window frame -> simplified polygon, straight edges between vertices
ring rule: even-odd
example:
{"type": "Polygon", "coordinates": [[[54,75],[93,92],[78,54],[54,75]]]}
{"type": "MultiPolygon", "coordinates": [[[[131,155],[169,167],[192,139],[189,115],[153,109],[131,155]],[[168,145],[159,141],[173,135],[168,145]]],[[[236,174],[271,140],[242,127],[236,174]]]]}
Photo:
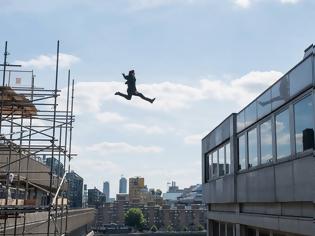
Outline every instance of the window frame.
{"type": "Polygon", "coordinates": [[[255,124],[255,125],[246,131],[247,143],[246,148],[247,146],[247,169],[253,169],[259,166],[260,165],[259,162],[259,152],[260,152],[258,144],[259,137],[258,136],[258,124],[255,124]],[[254,131],[252,130],[256,130],[256,151],[257,161],[257,165],[253,166],[250,166],[249,157],[249,140],[248,135],[249,137],[249,132],[254,131]]]}
{"type": "Polygon", "coordinates": [[[282,162],[287,160],[291,159],[292,156],[294,152],[292,145],[292,134],[293,130],[292,123],[292,103],[288,103],[290,104],[286,104],[274,113],[273,117],[274,121],[274,125],[273,127],[274,131],[275,143],[275,155],[276,163],[282,162]],[[289,143],[290,149],[290,154],[279,159],[278,160],[278,155],[277,138],[276,119],[278,115],[285,111],[286,110],[288,110],[289,118],[289,131],[290,139],[289,143]]]}
{"type": "MultiPolygon", "coordinates": [[[[295,99],[292,103],[291,105],[292,107],[292,122],[293,138],[291,138],[293,142],[293,149],[294,151],[293,156],[297,158],[299,158],[309,154],[313,152],[314,151],[314,147],[313,149],[308,149],[304,151],[300,152],[297,152],[296,147],[296,129],[295,110],[295,105],[300,102],[307,97],[310,96],[313,103],[313,118],[315,118],[315,95],[314,90],[313,90],[302,94],[295,99]]],[[[313,129],[315,133],[315,119],[311,119],[313,120],[313,129]]],[[[314,143],[313,144],[315,148],[315,137],[314,139],[314,143]]]]}
{"type": "Polygon", "coordinates": [[[237,172],[243,172],[247,170],[248,170],[248,156],[247,139],[247,129],[241,132],[241,133],[237,135],[236,139],[237,147],[237,172]],[[245,163],[245,168],[241,169],[240,168],[240,157],[239,153],[240,155],[239,148],[239,141],[240,137],[241,137],[244,136],[245,140],[245,161],[244,165],[245,163]]]}
{"type": "Polygon", "coordinates": [[[272,114],[271,114],[260,121],[257,125],[258,133],[259,133],[258,142],[259,148],[258,152],[259,156],[259,166],[263,166],[273,164],[271,163],[275,163],[275,142],[275,121],[274,123],[275,116],[272,114]],[[271,136],[272,140],[271,145],[271,150],[272,158],[269,160],[272,160],[265,163],[262,163],[261,142],[261,125],[269,121],[270,121],[271,127],[271,136]]]}

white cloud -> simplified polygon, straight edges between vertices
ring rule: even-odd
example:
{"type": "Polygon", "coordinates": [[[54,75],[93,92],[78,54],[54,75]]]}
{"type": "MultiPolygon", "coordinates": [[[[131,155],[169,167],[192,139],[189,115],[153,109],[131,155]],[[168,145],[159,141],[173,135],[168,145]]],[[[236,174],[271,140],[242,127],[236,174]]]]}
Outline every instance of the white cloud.
{"type": "MultiPolygon", "coordinates": [[[[16,64],[20,64],[24,67],[29,67],[39,69],[48,68],[46,67],[54,69],[56,66],[56,62],[57,56],[55,55],[41,55],[37,57],[26,61],[19,60],[15,61],[16,64]]],[[[71,65],[81,60],[77,57],[73,55],[61,53],[59,55],[59,64],[60,68],[66,68],[68,69],[71,65]]]]}
{"type": "Polygon", "coordinates": [[[206,136],[208,132],[203,132],[201,133],[189,135],[184,138],[184,142],[187,144],[201,144],[201,139],[206,136]]]}
{"type": "Polygon", "coordinates": [[[116,153],[143,153],[158,153],[162,152],[163,148],[156,146],[143,146],[139,145],[137,146],[133,145],[123,142],[103,142],[101,143],[95,144],[87,148],[89,149],[89,150],[101,153],[101,154],[116,153]]]}
{"type": "Polygon", "coordinates": [[[295,4],[300,2],[300,0],[280,0],[281,3],[288,4],[295,4]]]}
{"type": "Polygon", "coordinates": [[[96,113],[96,118],[99,122],[104,123],[118,123],[126,120],[126,118],[117,113],[111,112],[103,112],[99,113],[96,113]]]}
{"type": "Polygon", "coordinates": [[[248,8],[251,4],[251,0],[235,0],[234,3],[238,6],[242,8],[248,8]]]}
{"type": "Polygon", "coordinates": [[[148,134],[163,134],[167,131],[161,127],[153,125],[152,126],[148,125],[144,125],[135,123],[127,123],[129,124],[125,124],[124,126],[127,130],[132,131],[148,134]]]}
{"type": "Polygon", "coordinates": [[[138,97],[134,97],[129,101],[121,97],[113,95],[117,91],[125,91],[126,88],[122,82],[80,82],[75,85],[75,110],[76,114],[84,112],[88,112],[101,113],[102,104],[106,101],[112,101],[121,103],[127,106],[131,106],[147,110],[168,111],[172,111],[180,109],[186,109],[192,106],[194,102],[205,100],[207,99],[212,100],[233,102],[240,106],[244,106],[248,103],[260,93],[282,76],[282,72],[272,71],[263,72],[259,71],[253,71],[243,76],[234,80],[224,81],[217,79],[202,79],[194,86],[170,82],[166,82],[151,84],[140,84],[137,90],[149,97],[156,97],[156,101],[152,104],[142,100],[138,97]]]}
{"type": "MultiPolygon", "coordinates": [[[[244,8],[248,8],[253,4],[257,2],[267,1],[265,0],[233,0],[234,4],[238,6],[239,7],[244,8]]],[[[282,4],[296,4],[300,2],[300,0],[272,0],[276,2],[280,2],[282,4]]]]}
{"type": "Polygon", "coordinates": [[[131,10],[140,10],[156,8],[166,6],[178,4],[185,5],[189,4],[193,4],[204,1],[205,0],[129,0],[129,6],[131,10]]]}

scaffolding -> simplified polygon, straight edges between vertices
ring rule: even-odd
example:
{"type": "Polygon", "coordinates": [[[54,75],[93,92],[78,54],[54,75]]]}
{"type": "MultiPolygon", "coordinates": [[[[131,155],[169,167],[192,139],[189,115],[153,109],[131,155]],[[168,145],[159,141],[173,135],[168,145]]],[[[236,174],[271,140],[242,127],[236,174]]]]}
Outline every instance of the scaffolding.
{"type": "Polygon", "coordinates": [[[0,86],[0,214],[0,235],[67,235],[69,200],[68,202],[66,174],[70,172],[70,160],[75,156],[72,152],[72,134],[74,118],[73,112],[74,80],[70,81],[70,69],[67,75],[67,86],[65,95],[58,89],[59,57],[59,41],[57,41],[57,49],[55,79],[53,88],[47,89],[35,86],[35,76],[33,71],[21,70],[12,67],[21,67],[17,65],[7,64],[7,41],[5,44],[4,61],[1,65],[3,75],[2,86],[0,86]],[[41,223],[34,224],[27,218],[31,214],[40,215],[41,223]],[[45,225],[42,233],[34,228],[45,225]],[[62,98],[63,103],[57,103],[62,98]]]}

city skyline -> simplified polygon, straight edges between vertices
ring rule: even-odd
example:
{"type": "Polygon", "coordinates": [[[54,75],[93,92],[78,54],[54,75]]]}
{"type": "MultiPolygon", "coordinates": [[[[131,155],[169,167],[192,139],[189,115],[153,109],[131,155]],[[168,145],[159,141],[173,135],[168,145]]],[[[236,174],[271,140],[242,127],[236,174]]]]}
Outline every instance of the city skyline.
{"type": "Polygon", "coordinates": [[[304,29],[312,28],[314,1],[306,0],[245,0],[208,1],[204,0],[154,0],[83,1],[41,1],[31,0],[26,3],[13,0],[2,3],[0,19],[4,22],[4,33],[0,37],[0,49],[3,54],[4,42],[8,40],[9,52],[9,62],[22,64],[24,69],[34,69],[37,85],[53,84],[56,47],[56,40],[61,39],[60,72],[60,87],[65,93],[67,69],[71,69],[72,76],[75,80],[75,111],[76,118],[73,143],[73,151],[78,154],[71,164],[72,169],[82,177],[87,185],[101,189],[105,178],[112,184],[111,197],[119,192],[119,179],[122,172],[129,177],[142,175],[149,187],[160,188],[165,192],[168,182],[175,180],[180,187],[201,183],[201,164],[200,139],[232,112],[237,112],[250,101],[289,70],[294,63],[302,58],[304,49],[314,42],[315,32],[304,29]],[[131,69],[135,69],[139,91],[157,99],[152,105],[135,98],[129,102],[114,96],[115,91],[126,91],[122,74],[131,69]]]}

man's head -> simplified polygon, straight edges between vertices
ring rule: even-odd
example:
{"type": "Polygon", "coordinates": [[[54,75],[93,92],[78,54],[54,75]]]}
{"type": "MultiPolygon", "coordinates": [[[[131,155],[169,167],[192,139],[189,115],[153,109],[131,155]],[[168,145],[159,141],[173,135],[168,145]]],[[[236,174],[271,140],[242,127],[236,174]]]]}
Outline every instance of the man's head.
{"type": "Polygon", "coordinates": [[[135,75],[135,71],[134,70],[130,70],[129,73],[129,75],[135,75]]]}

